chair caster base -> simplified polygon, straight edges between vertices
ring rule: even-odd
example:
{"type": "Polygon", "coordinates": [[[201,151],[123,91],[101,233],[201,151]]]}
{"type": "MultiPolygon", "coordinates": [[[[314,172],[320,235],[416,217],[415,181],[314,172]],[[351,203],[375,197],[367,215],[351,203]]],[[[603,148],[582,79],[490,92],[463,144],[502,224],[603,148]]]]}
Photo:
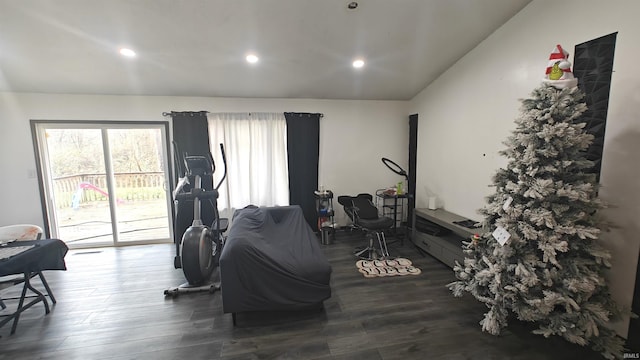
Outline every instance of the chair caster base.
{"type": "Polygon", "coordinates": [[[390,257],[388,250],[386,241],[385,236],[383,232],[374,232],[366,234],[369,240],[369,245],[363,248],[357,249],[354,252],[355,255],[361,259],[366,260],[370,260],[385,259],[390,257]],[[379,248],[376,248],[376,241],[379,248]]]}
{"type": "Polygon", "coordinates": [[[365,260],[377,260],[386,258],[387,257],[380,253],[377,249],[371,248],[366,248],[362,249],[357,249],[354,251],[354,255],[360,259],[365,260]]]}

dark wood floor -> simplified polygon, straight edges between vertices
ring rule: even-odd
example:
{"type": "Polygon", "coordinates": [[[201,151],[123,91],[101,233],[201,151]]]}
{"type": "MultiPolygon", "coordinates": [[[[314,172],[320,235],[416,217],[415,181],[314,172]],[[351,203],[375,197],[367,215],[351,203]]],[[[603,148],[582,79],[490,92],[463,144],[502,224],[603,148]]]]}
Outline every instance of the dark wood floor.
{"type": "MultiPolygon", "coordinates": [[[[220,293],[182,295],[174,299],[164,297],[163,290],[184,281],[181,271],[173,268],[173,247],[169,245],[153,245],[108,249],[71,251],[67,256],[68,272],[52,271],[45,274],[59,302],[46,317],[41,304],[25,312],[14,335],[9,335],[9,324],[0,330],[0,359],[354,359],[599,359],[596,354],[558,339],[548,339],[530,334],[523,324],[514,323],[498,337],[483,333],[478,325],[485,308],[473,298],[454,298],[444,285],[454,280],[453,271],[431,257],[422,255],[408,242],[391,245],[392,255],[407,257],[423,271],[419,276],[365,279],[356,269],[352,251],[363,239],[339,231],[333,244],[322,246],[333,267],[332,282],[333,297],[326,301],[324,310],[287,313],[251,313],[238,315],[238,325],[233,327],[231,315],[222,313],[220,293]]],[[[15,288],[3,293],[7,297],[15,288]]]]}

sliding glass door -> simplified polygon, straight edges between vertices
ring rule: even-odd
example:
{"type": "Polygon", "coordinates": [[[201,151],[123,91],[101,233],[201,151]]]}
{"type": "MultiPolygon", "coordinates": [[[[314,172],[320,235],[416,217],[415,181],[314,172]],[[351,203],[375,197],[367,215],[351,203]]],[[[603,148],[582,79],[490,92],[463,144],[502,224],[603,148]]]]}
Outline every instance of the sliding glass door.
{"type": "Polygon", "coordinates": [[[71,247],[116,246],[120,245],[171,241],[171,220],[167,147],[167,123],[93,122],[89,123],[36,121],[34,126],[39,155],[47,218],[51,236],[61,239],[71,247]]]}

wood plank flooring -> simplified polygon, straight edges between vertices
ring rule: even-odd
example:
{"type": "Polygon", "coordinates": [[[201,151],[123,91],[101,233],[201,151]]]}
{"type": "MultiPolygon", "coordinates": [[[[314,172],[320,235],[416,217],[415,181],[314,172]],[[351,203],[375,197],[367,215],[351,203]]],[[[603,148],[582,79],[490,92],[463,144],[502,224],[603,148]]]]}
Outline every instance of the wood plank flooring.
{"type": "MultiPolygon", "coordinates": [[[[50,271],[45,274],[58,301],[46,317],[41,303],[25,312],[14,335],[9,335],[10,324],[0,329],[0,359],[236,359],[519,359],[600,359],[597,354],[559,339],[548,339],[530,334],[525,324],[515,322],[498,337],[482,332],[478,324],[486,308],[471,297],[454,298],[445,285],[455,279],[451,269],[429,256],[424,256],[407,241],[390,245],[391,255],[409,258],[423,271],[419,276],[365,279],[356,269],[352,249],[365,241],[356,234],[338,231],[334,243],[322,246],[332,265],[332,297],[324,303],[324,310],[238,314],[235,328],[230,314],[223,314],[220,292],[181,295],[174,299],[164,297],[163,290],[184,281],[181,271],[173,268],[173,245],[155,245],[70,251],[66,259],[69,271],[50,271]]],[[[2,293],[4,297],[14,294],[20,289],[16,287],[2,293]]]]}

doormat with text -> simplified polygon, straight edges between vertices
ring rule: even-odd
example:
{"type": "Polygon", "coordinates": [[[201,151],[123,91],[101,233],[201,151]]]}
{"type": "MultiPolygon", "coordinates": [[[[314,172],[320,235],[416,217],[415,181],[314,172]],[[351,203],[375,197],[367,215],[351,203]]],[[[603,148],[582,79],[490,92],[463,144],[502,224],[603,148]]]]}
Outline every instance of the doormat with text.
{"type": "Polygon", "coordinates": [[[360,260],[355,263],[360,273],[366,278],[394,276],[417,275],[421,273],[420,269],[412,265],[412,263],[409,259],[403,258],[397,258],[393,259],[373,260],[360,260]]]}

